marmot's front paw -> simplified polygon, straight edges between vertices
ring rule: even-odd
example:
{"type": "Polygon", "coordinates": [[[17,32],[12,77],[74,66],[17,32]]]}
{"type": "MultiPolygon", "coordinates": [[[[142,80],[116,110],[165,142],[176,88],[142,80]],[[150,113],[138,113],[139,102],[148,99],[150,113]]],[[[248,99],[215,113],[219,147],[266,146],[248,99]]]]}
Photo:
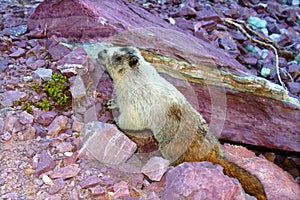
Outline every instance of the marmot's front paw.
{"type": "Polygon", "coordinates": [[[117,105],[114,99],[110,99],[105,105],[106,110],[112,110],[117,108],[117,105]]]}

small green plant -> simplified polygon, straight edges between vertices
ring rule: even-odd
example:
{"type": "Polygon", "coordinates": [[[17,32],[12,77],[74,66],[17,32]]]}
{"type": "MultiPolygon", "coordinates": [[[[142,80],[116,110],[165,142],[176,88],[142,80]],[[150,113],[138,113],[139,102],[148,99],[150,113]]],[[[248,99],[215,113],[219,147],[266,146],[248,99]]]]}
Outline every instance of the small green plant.
{"type": "Polygon", "coordinates": [[[44,87],[44,91],[48,94],[48,96],[53,98],[53,100],[57,102],[60,106],[68,101],[68,96],[65,94],[64,93],[67,88],[67,79],[65,76],[55,73],[57,74],[53,74],[51,80],[48,81],[44,87]]]}
{"type": "Polygon", "coordinates": [[[48,97],[38,101],[36,100],[28,100],[33,98],[31,98],[22,101],[20,100],[15,101],[14,104],[16,106],[22,106],[21,109],[30,113],[33,111],[32,106],[35,106],[36,108],[40,108],[43,110],[48,111],[53,106],[62,106],[69,101],[69,84],[66,77],[61,74],[56,73],[51,76],[51,80],[44,82],[40,85],[39,83],[35,83],[31,87],[35,92],[39,93],[43,92],[47,94],[48,97]]]}
{"type": "Polygon", "coordinates": [[[28,111],[26,112],[31,113],[33,111],[31,105],[31,103],[30,102],[26,102],[21,108],[22,111],[28,111]]]}
{"type": "Polygon", "coordinates": [[[34,103],[34,106],[38,108],[40,108],[46,111],[48,111],[53,104],[54,103],[49,102],[49,100],[45,99],[44,100],[37,102],[34,103]]]}

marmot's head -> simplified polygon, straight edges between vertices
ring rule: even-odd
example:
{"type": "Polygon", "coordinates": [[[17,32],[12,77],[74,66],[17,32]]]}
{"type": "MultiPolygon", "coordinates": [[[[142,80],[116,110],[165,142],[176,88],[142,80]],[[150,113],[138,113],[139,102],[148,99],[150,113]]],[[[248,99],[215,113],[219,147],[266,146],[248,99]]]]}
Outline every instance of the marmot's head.
{"type": "Polygon", "coordinates": [[[116,81],[120,79],[125,75],[129,75],[138,71],[138,68],[143,58],[140,53],[139,50],[134,47],[108,47],[98,53],[98,57],[102,66],[103,66],[110,75],[113,80],[116,81]]]}

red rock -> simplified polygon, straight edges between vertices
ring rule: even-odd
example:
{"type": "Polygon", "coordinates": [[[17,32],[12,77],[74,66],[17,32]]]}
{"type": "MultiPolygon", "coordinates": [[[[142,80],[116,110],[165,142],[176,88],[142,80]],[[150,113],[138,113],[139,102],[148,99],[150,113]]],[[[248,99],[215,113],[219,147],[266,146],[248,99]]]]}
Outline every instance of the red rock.
{"type": "Polygon", "coordinates": [[[6,117],[5,116],[4,125],[4,131],[12,132],[16,123],[18,119],[18,118],[9,113],[8,113],[6,117]]]}
{"type": "Polygon", "coordinates": [[[10,57],[15,58],[21,57],[21,56],[25,54],[25,50],[22,48],[18,48],[17,50],[10,54],[9,55],[10,57]]]}
{"type": "Polygon", "coordinates": [[[40,4],[39,5],[31,16],[27,23],[30,31],[43,27],[47,23],[47,35],[53,35],[69,37],[74,37],[85,40],[92,38],[103,38],[111,36],[118,33],[119,31],[130,28],[147,27],[171,27],[168,23],[163,21],[162,19],[151,14],[142,8],[141,8],[126,1],[116,0],[90,1],[92,0],[70,1],[60,1],[58,2],[53,0],[51,1],[45,1],[40,4]],[[117,12],[122,9],[122,12],[117,12]]]}
{"type": "Polygon", "coordinates": [[[56,165],[56,164],[52,157],[47,150],[45,150],[38,154],[38,161],[36,171],[37,176],[38,176],[53,169],[56,165]]]}
{"type": "Polygon", "coordinates": [[[60,44],[57,44],[57,45],[50,47],[50,49],[48,51],[54,61],[56,61],[60,59],[65,56],[71,52],[71,50],[65,46],[60,44]]]}
{"type": "Polygon", "coordinates": [[[25,111],[23,111],[20,115],[19,122],[24,125],[27,124],[31,124],[33,122],[34,116],[30,114],[25,111]]]}
{"type": "Polygon", "coordinates": [[[247,57],[243,59],[244,63],[247,64],[252,65],[256,65],[257,61],[257,59],[253,57],[247,57]]]}
{"type": "Polygon", "coordinates": [[[226,156],[230,161],[234,162],[248,171],[257,176],[262,183],[264,187],[268,199],[283,199],[292,200],[297,199],[300,195],[300,188],[291,175],[284,171],[279,167],[273,163],[268,161],[262,156],[258,157],[254,156],[254,153],[241,146],[235,146],[226,144],[225,146],[224,144],[226,156]]]}
{"type": "Polygon", "coordinates": [[[86,124],[80,134],[82,137],[82,143],[83,143],[82,147],[81,152],[84,150],[88,150],[98,161],[114,166],[120,165],[128,159],[135,151],[137,147],[135,143],[130,140],[130,139],[117,129],[117,127],[113,125],[95,121],[86,124]]]}
{"type": "Polygon", "coordinates": [[[27,67],[32,70],[36,70],[37,69],[45,66],[46,64],[47,63],[43,60],[37,60],[35,61],[27,67]]]}
{"type": "Polygon", "coordinates": [[[55,136],[62,130],[66,127],[68,120],[69,119],[65,116],[61,115],[57,117],[51,122],[51,123],[48,128],[48,135],[51,136],[55,136]]]}
{"type": "Polygon", "coordinates": [[[72,151],[74,147],[73,146],[70,142],[62,142],[60,143],[56,146],[57,150],[61,153],[67,152],[71,152],[72,151]]]}
{"type": "Polygon", "coordinates": [[[115,191],[113,195],[112,195],[114,199],[122,199],[126,197],[129,197],[130,195],[127,183],[125,181],[121,181],[121,182],[114,184],[113,187],[114,191],[115,191]]]}
{"type": "Polygon", "coordinates": [[[9,107],[13,106],[14,101],[16,101],[26,97],[28,95],[24,92],[17,91],[13,90],[9,90],[11,91],[7,91],[3,93],[0,93],[0,104],[4,107],[9,107]]]}
{"type": "Polygon", "coordinates": [[[36,119],[36,121],[40,124],[44,126],[48,126],[53,120],[56,117],[57,113],[53,111],[47,111],[49,112],[44,112],[39,115],[36,119]]]}
{"type": "Polygon", "coordinates": [[[196,10],[192,7],[188,6],[184,6],[184,7],[178,9],[178,11],[174,13],[171,13],[170,16],[175,17],[179,17],[194,18],[198,15],[197,14],[196,10]]]}
{"type": "Polygon", "coordinates": [[[66,167],[55,168],[53,172],[53,173],[50,174],[50,177],[53,178],[63,178],[63,180],[70,178],[71,178],[77,175],[81,169],[79,167],[77,164],[72,164],[74,165],[64,166],[66,167]]]}
{"type": "Polygon", "coordinates": [[[245,193],[240,185],[236,179],[230,178],[223,174],[223,168],[218,165],[214,165],[209,162],[186,162],[175,167],[167,172],[166,177],[166,183],[165,188],[162,195],[162,199],[229,199],[235,199],[237,200],[245,198],[245,193]]]}
{"type": "Polygon", "coordinates": [[[55,194],[57,193],[64,188],[65,184],[64,180],[61,178],[57,178],[59,179],[55,179],[53,182],[53,186],[52,186],[48,189],[48,193],[51,194],[55,194]]]}
{"type": "Polygon", "coordinates": [[[148,176],[151,180],[156,181],[160,181],[162,177],[167,170],[169,165],[170,164],[168,160],[164,159],[161,157],[153,157],[142,167],[141,172],[148,176]]]}
{"type": "Polygon", "coordinates": [[[214,21],[216,23],[221,21],[220,17],[219,16],[212,8],[213,7],[209,7],[208,6],[201,8],[198,12],[197,10],[197,15],[196,19],[200,21],[214,21]]]}
{"type": "Polygon", "coordinates": [[[89,177],[88,177],[79,183],[81,187],[85,189],[90,187],[94,187],[96,185],[101,182],[101,179],[97,177],[91,176],[89,177]]]}
{"type": "Polygon", "coordinates": [[[62,59],[58,61],[58,65],[57,69],[61,71],[62,74],[68,74],[75,75],[77,74],[79,70],[84,69],[87,64],[88,59],[87,54],[84,49],[83,47],[77,47],[76,49],[71,52],[67,55],[62,58],[62,59]]]}
{"type": "MultiPolygon", "coordinates": [[[[93,188],[91,188],[91,191],[92,195],[98,196],[101,195],[106,194],[108,192],[107,189],[99,185],[98,185],[93,188]]],[[[105,196],[104,195],[103,199],[107,198],[105,196]]]]}
{"type": "Polygon", "coordinates": [[[300,82],[288,82],[288,84],[287,85],[291,93],[293,93],[295,95],[299,95],[300,93],[300,82]]]}

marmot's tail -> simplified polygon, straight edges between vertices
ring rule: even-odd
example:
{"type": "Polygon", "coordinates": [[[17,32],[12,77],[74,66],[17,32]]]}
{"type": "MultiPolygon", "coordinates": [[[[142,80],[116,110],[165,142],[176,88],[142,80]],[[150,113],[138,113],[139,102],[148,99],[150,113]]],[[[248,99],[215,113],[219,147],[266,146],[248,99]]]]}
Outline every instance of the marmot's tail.
{"type": "Polygon", "coordinates": [[[213,151],[212,154],[216,154],[210,157],[214,159],[209,160],[215,164],[217,164],[221,165],[224,169],[224,173],[229,176],[238,179],[242,186],[248,194],[255,196],[258,200],[267,200],[267,198],[262,184],[258,178],[254,175],[230,161],[213,151]]]}

